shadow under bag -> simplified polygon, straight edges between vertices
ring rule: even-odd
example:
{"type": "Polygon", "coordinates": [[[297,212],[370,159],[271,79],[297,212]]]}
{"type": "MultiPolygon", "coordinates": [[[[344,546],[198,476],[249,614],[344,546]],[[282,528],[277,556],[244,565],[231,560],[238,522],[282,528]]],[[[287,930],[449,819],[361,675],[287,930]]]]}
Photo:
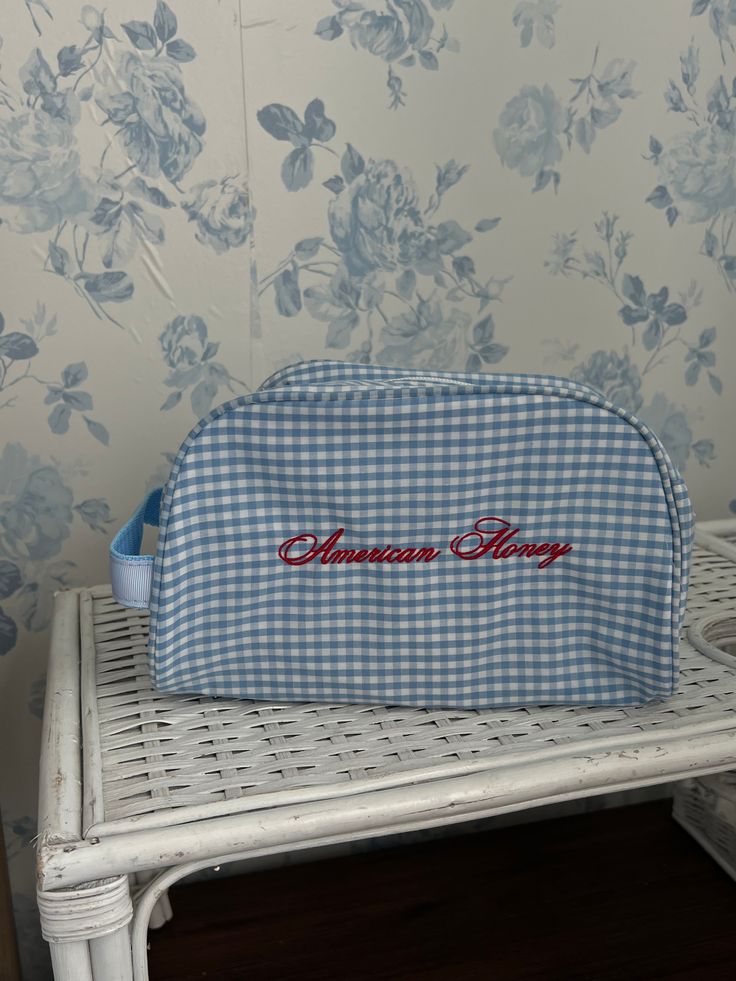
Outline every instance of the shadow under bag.
{"type": "Polygon", "coordinates": [[[677,689],[679,632],[686,599],[692,512],[685,485],[656,436],[632,415],[582,384],[549,376],[423,372],[335,362],[307,362],[277,372],[258,391],[219,406],[192,430],[178,453],[165,489],[152,492],[110,547],[113,593],[122,604],[150,609],[150,654],[155,687],[163,691],[273,700],[375,703],[466,708],[546,703],[630,705],[668,696],[677,689]],[[156,557],[139,555],[144,522],[159,526],[156,557]]]}

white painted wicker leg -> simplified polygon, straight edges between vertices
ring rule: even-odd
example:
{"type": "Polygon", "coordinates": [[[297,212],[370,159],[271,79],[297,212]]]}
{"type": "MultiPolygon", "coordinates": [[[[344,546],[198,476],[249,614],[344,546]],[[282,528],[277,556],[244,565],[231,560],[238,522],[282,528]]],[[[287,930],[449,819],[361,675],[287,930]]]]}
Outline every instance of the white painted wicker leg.
{"type": "Polygon", "coordinates": [[[123,875],[88,883],[68,889],[38,892],[38,902],[43,936],[50,944],[55,981],[132,981],[132,960],[130,936],[130,923],[133,912],[127,877],[123,875]]]}
{"type": "MultiPolygon", "coordinates": [[[[168,890],[166,890],[157,902],[152,911],[148,925],[148,929],[159,929],[172,919],[173,912],[169,898],[168,890]]],[[[135,872],[131,877],[132,881],[137,888],[135,889],[134,896],[147,886],[150,881],[156,877],[159,873],[158,871],[135,872]]]]}
{"type": "Polygon", "coordinates": [[[55,981],[94,981],[91,967],[88,941],[58,942],[49,940],[53,974],[55,981]]]}
{"type": "Polygon", "coordinates": [[[92,976],[95,981],[133,981],[130,931],[129,924],[113,932],[90,940],[89,944],[92,969],[92,976]]]}

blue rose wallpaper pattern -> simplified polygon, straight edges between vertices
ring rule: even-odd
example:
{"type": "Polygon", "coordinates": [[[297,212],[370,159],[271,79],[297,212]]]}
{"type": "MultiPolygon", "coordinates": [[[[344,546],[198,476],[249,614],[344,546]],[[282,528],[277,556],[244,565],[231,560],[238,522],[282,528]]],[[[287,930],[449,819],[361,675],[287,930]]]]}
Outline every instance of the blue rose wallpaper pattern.
{"type": "Polygon", "coordinates": [[[250,389],[283,363],[324,356],[416,368],[551,372],[584,380],[635,412],[661,435],[688,483],[700,518],[736,515],[736,466],[731,448],[736,350],[736,11],[733,0],[624,0],[616,5],[597,0],[253,0],[129,0],[110,6],[53,0],[19,0],[0,13],[0,236],[6,273],[0,311],[0,687],[4,746],[2,811],[26,978],[49,977],[33,899],[33,838],[46,645],[55,589],[105,580],[108,537],[148,487],[164,479],[173,453],[194,422],[220,401],[250,389]]]}

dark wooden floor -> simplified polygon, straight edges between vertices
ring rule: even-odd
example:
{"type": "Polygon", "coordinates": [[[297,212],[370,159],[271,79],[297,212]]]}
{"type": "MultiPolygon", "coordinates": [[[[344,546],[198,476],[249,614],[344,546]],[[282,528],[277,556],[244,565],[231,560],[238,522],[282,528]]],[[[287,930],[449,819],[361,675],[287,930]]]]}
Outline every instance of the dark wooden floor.
{"type": "Polygon", "coordinates": [[[617,810],[573,817],[175,888],[171,893],[175,914],[172,923],[151,935],[151,981],[234,981],[515,981],[736,981],[736,886],[670,818],[670,802],[660,801],[617,810]]]}

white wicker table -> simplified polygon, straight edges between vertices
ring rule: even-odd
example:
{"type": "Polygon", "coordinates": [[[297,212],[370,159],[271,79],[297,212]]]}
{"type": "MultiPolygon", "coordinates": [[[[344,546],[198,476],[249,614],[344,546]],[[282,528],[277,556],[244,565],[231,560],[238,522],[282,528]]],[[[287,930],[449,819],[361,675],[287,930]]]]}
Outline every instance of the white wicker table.
{"type": "MultiPolygon", "coordinates": [[[[736,669],[702,656],[683,638],[680,694],[666,702],[639,708],[592,709],[555,707],[469,712],[338,705],[241,702],[159,694],[150,689],[146,657],[147,614],[115,605],[106,587],[63,592],[57,595],[50,656],[41,765],[38,892],[43,931],[50,944],[56,981],[146,981],[146,934],[152,912],[173,882],[200,868],[266,854],[443,825],[566,800],[736,768],[736,669]]],[[[735,545],[702,532],[695,551],[687,622],[736,606],[735,545]]],[[[736,524],[713,523],[705,530],[736,539],[736,524]]]]}

